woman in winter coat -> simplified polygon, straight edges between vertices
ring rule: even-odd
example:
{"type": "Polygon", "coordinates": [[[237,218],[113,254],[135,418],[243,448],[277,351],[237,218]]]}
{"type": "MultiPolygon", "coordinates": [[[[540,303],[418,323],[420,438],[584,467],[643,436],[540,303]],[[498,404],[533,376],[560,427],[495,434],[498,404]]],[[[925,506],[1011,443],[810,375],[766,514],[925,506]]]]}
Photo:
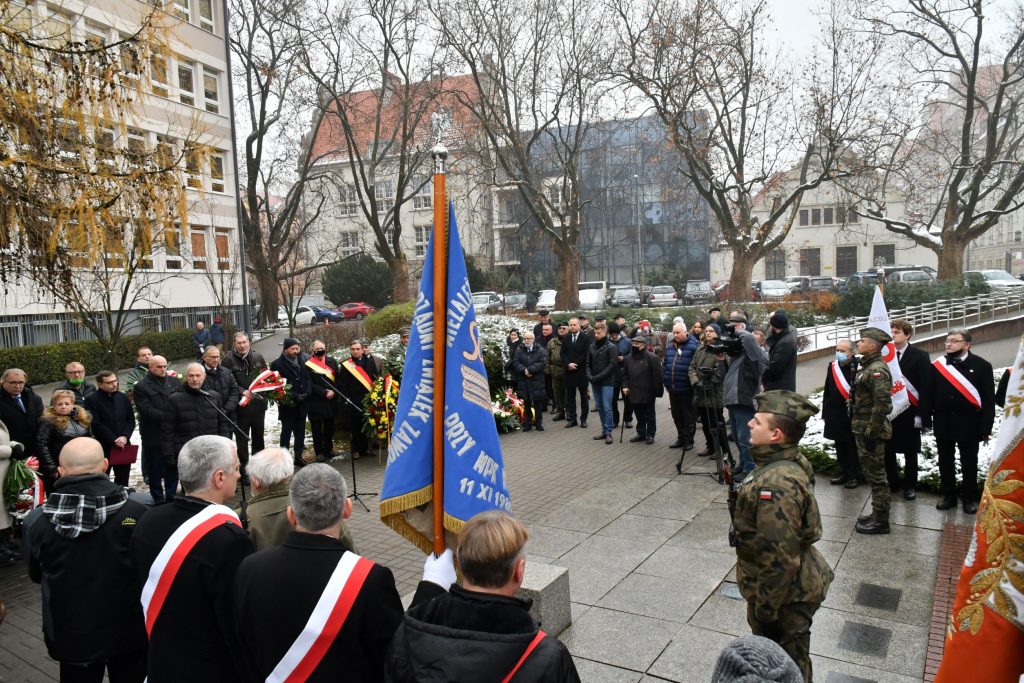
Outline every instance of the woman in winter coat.
{"type": "Polygon", "coordinates": [[[57,470],[60,451],[67,442],[74,438],[92,435],[90,413],[84,408],[75,406],[75,393],[69,390],[55,390],[51,397],[50,406],[46,408],[41,419],[38,434],[38,448],[40,469],[46,493],[52,492],[58,476],[57,470]]]}

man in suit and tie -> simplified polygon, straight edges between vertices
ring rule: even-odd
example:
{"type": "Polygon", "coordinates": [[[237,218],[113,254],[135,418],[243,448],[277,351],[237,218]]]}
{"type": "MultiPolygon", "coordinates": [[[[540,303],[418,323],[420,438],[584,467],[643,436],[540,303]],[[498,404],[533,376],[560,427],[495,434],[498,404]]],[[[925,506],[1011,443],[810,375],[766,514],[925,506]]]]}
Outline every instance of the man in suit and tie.
{"type": "Polygon", "coordinates": [[[24,447],[23,459],[37,455],[37,437],[39,422],[43,412],[43,405],[41,400],[27,384],[27,373],[19,368],[8,368],[0,377],[0,419],[7,428],[11,441],[21,443],[24,447]]]}
{"type": "Polygon", "coordinates": [[[592,339],[590,335],[581,330],[579,318],[572,318],[569,322],[569,330],[562,342],[561,359],[565,372],[564,376],[566,420],[566,428],[578,426],[586,429],[589,410],[588,388],[586,374],[586,362],[592,339]],[[577,420],[577,392],[580,398],[579,422],[577,420]]]}
{"type": "Polygon", "coordinates": [[[926,385],[931,371],[929,354],[909,344],[914,328],[906,321],[897,319],[891,322],[892,335],[898,361],[911,405],[892,421],[893,437],[885,444],[885,466],[890,489],[894,492],[902,489],[905,500],[915,500],[918,475],[918,458],[921,448],[922,419],[919,408],[921,392],[926,385]],[[896,453],[902,453],[905,460],[902,480],[896,457],[896,453]]]}
{"type": "Polygon", "coordinates": [[[963,481],[961,494],[964,512],[968,514],[976,514],[980,498],[977,479],[978,442],[990,439],[994,418],[995,397],[993,369],[989,362],[970,352],[971,336],[966,329],[955,329],[948,332],[945,344],[946,355],[933,362],[928,388],[922,391],[921,410],[923,428],[930,429],[933,425],[940,472],[940,484],[943,498],[935,507],[943,511],[957,505],[955,461],[955,451],[959,449],[963,481]]]}

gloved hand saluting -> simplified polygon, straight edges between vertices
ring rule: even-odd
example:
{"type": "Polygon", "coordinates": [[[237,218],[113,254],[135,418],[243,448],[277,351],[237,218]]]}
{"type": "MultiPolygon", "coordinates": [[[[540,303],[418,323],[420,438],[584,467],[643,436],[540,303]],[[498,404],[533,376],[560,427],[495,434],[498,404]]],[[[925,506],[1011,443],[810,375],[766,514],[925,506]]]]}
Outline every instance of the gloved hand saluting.
{"type": "Polygon", "coordinates": [[[426,558],[424,566],[423,580],[434,583],[447,591],[457,578],[454,563],[454,557],[451,549],[447,549],[439,556],[430,553],[426,558]]]}

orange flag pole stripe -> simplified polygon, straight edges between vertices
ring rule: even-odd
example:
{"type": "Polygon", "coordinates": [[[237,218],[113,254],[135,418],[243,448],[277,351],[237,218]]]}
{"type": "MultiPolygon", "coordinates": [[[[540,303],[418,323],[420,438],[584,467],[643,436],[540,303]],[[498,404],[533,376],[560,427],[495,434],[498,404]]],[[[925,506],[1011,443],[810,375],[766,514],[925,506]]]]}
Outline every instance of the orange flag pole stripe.
{"type": "Polygon", "coordinates": [[[445,161],[447,157],[447,151],[439,141],[433,150],[435,166],[433,194],[434,210],[434,277],[433,328],[434,366],[433,371],[434,385],[433,404],[433,549],[438,556],[445,551],[444,516],[444,446],[445,368],[448,232],[445,161]]]}

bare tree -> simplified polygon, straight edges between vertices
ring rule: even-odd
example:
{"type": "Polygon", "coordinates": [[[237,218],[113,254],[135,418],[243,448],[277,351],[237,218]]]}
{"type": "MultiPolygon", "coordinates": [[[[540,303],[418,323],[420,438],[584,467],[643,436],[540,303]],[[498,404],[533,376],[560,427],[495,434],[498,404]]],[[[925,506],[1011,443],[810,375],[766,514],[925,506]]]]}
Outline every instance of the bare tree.
{"type": "Polygon", "coordinates": [[[469,70],[474,88],[460,97],[461,105],[470,110],[486,142],[483,161],[490,169],[489,183],[517,189],[533,221],[549,239],[558,262],[556,306],[564,310],[578,305],[578,277],[581,257],[579,244],[583,221],[582,164],[588,131],[593,123],[599,120],[608,101],[606,26],[608,15],[600,4],[581,0],[528,2],[524,0],[430,0],[430,8],[438,24],[444,45],[451,50],[457,68],[469,70]]]}
{"type": "Polygon", "coordinates": [[[337,261],[328,254],[311,260],[295,258],[296,251],[307,244],[327,199],[315,181],[319,171],[313,149],[302,142],[311,115],[315,124],[309,134],[315,140],[321,119],[312,115],[316,110],[315,87],[302,67],[303,46],[297,24],[312,11],[303,0],[231,0],[232,26],[228,37],[234,60],[236,82],[241,84],[236,111],[242,114],[247,125],[244,142],[244,166],[240,171],[242,183],[242,229],[244,233],[248,272],[254,276],[260,299],[260,324],[275,323],[280,291],[278,282],[323,268],[337,261]]]}
{"type": "Polygon", "coordinates": [[[626,0],[613,0],[619,20],[619,69],[628,84],[637,90],[666,124],[670,143],[683,158],[679,171],[690,180],[707,205],[734,260],[729,286],[732,292],[749,292],[753,265],[783,243],[793,223],[805,192],[854,171],[849,152],[851,141],[863,139],[869,127],[865,111],[875,106],[872,76],[876,56],[868,40],[856,37],[833,16],[826,28],[818,57],[795,70],[765,44],[765,31],[770,21],[767,0],[732,2],[724,0],[650,0],[639,5],[626,0]],[[754,212],[767,209],[764,219],[754,212]]]}
{"type": "Polygon", "coordinates": [[[1024,5],[1014,2],[1005,15],[992,3],[979,0],[910,0],[892,3],[880,0],[852,4],[851,11],[862,23],[863,30],[885,40],[899,59],[891,64],[890,87],[912,105],[900,116],[891,116],[880,144],[862,154],[866,164],[878,172],[860,175],[843,184],[860,200],[859,213],[882,223],[889,231],[906,237],[938,254],[939,278],[957,279],[963,271],[965,249],[970,243],[998,224],[1006,215],[1024,207],[1024,124],[1021,119],[1024,102],[1024,5]],[[893,199],[903,200],[903,212],[893,212],[893,199]]]}
{"type": "Polygon", "coordinates": [[[375,252],[386,262],[393,276],[395,302],[413,298],[408,258],[402,247],[403,209],[419,191],[430,192],[430,114],[453,100],[443,96],[444,80],[436,71],[431,37],[426,35],[424,9],[413,0],[374,0],[344,3],[327,10],[301,28],[304,68],[317,85],[320,110],[316,113],[317,132],[309,138],[312,151],[319,156],[323,186],[332,186],[338,202],[352,207],[370,229],[375,252]]]}

